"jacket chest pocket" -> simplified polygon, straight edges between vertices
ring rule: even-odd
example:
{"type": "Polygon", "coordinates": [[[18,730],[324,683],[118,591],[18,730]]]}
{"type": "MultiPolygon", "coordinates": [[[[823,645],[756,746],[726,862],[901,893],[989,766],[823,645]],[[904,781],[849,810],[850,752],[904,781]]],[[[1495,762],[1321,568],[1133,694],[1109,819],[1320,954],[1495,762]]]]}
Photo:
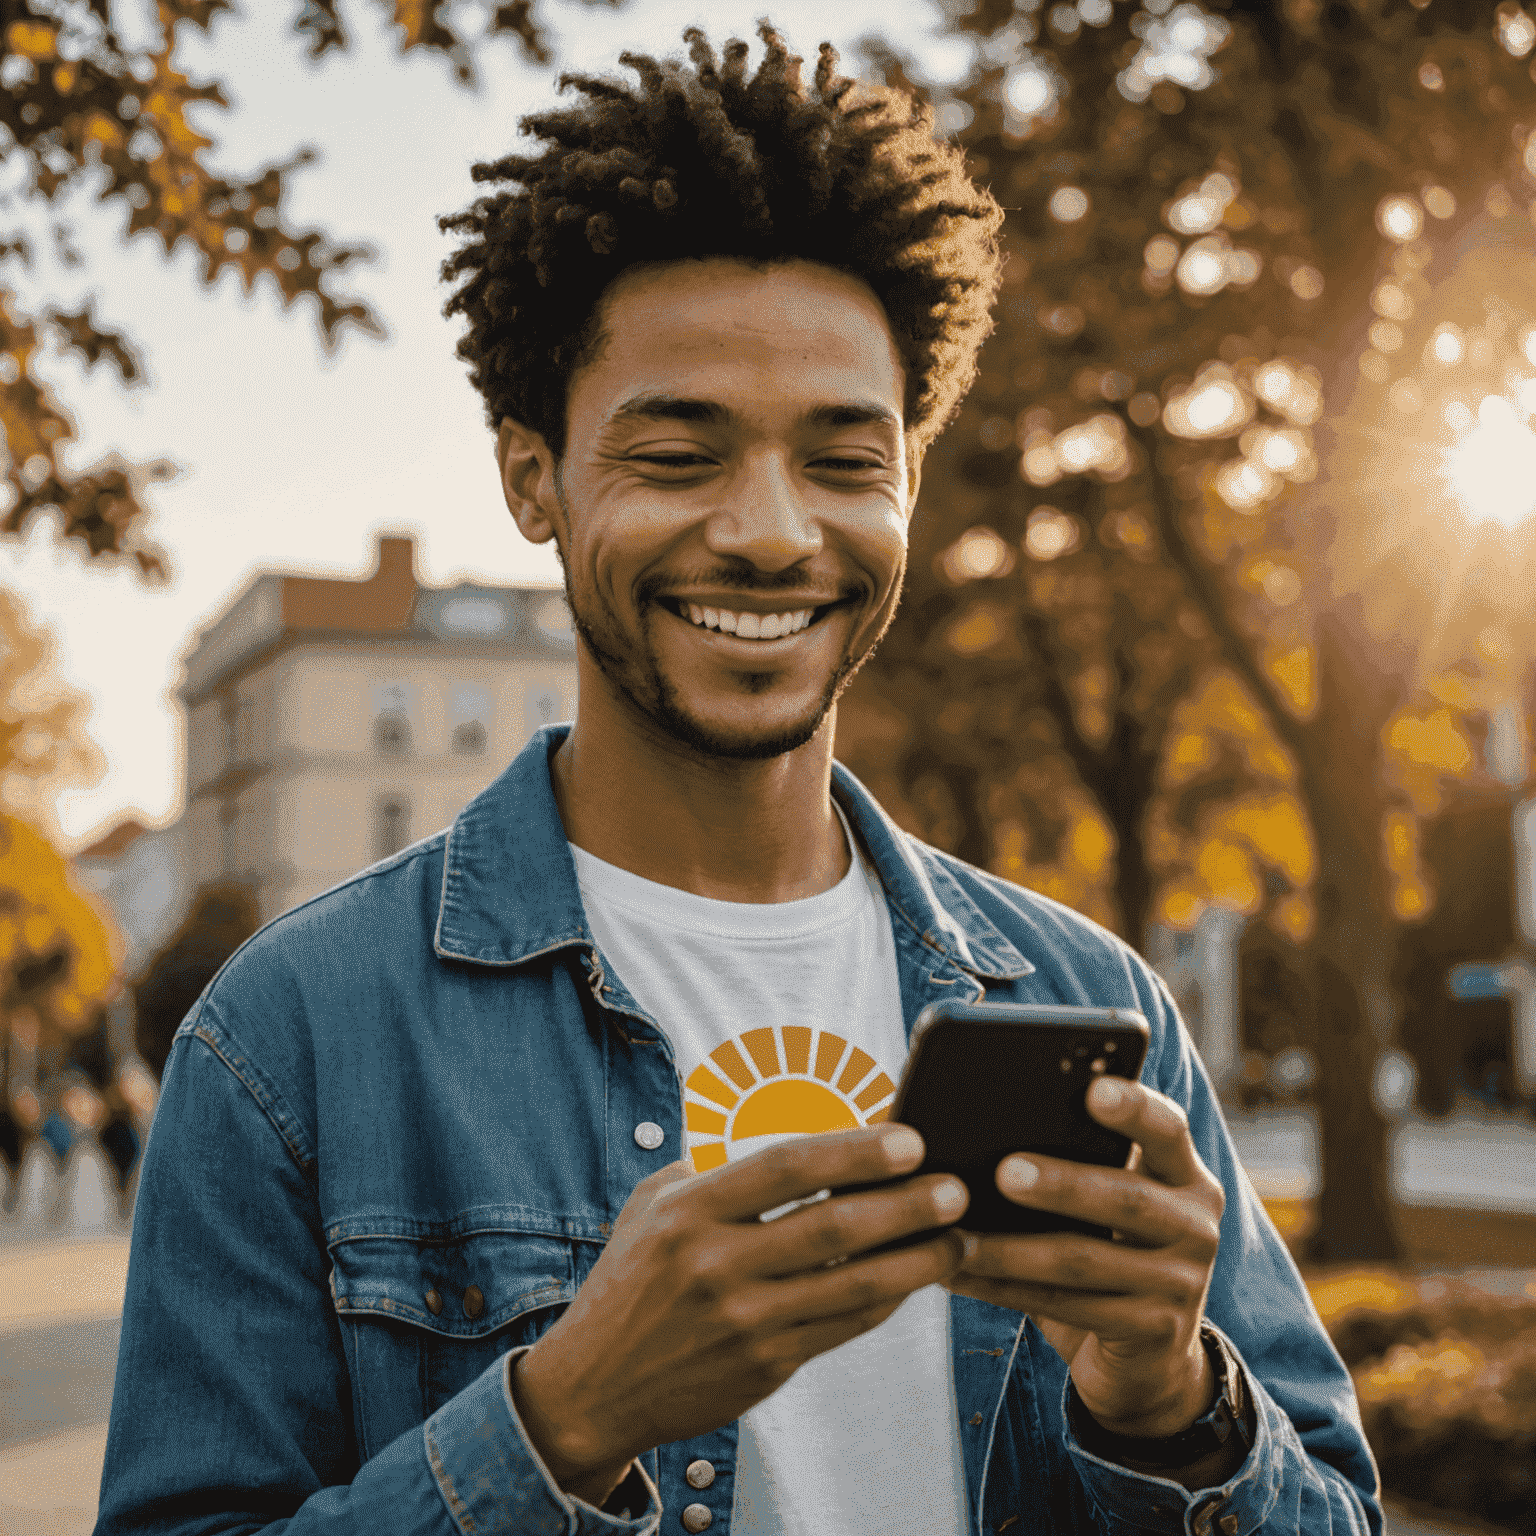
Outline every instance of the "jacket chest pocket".
{"type": "Polygon", "coordinates": [[[510,1349],[536,1341],[574,1296],[577,1282],[577,1260],[569,1240],[511,1231],[489,1231],[444,1241],[392,1236],[357,1236],[332,1243],[332,1293],[348,1351],[359,1456],[365,1462],[460,1392],[510,1349]]]}

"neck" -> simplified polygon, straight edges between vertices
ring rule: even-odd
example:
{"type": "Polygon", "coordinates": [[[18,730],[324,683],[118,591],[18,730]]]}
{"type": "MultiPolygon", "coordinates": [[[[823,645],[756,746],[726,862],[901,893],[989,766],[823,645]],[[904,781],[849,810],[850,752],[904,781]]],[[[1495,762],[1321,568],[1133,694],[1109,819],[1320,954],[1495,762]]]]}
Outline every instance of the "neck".
{"type": "Polygon", "coordinates": [[[629,720],[617,711],[584,709],[551,763],[554,792],[568,840],[595,856],[650,880],[714,899],[748,903],[774,903],[805,898],[828,890],[848,872],[851,854],[829,797],[835,708],[809,743],[791,752],[759,762],[706,757],[666,736],[649,723],[629,720]]]}

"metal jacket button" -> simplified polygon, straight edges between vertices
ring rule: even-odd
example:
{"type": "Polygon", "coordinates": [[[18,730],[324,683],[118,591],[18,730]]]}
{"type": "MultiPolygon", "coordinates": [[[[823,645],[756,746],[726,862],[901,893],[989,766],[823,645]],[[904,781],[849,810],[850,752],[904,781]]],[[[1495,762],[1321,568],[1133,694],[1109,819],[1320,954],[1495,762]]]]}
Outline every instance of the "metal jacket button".
{"type": "Polygon", "coordinates": [[[685,1507],[681,1515],[682,1524],[687,1531],[695,1533],[705,1530],[712,1524],[713,1516],[710,1510],[702,1503],[694,1503],[685,1507]]]}
{"type": "Polygon", "coordinates": [[[634,1139],[639,1146],[647,1150],[654,1150],[660,1147],[666,1138],[662,1128],[653,1122],[645,1121],[635,1126],[634,1139]]]}
{"type": "Polygon", "coordinates": [[[689,1464],[685,1473],[687,1482],[695,1489],[703,1489],[709,1487],[715,1479],[716,1474],[713,1466],[708,1460],[698,1459],[689,1464]]]}
{"type": "Polygon", "coordinates": [[[463,1305],[465,1313],[471,1320],[476,1319],[483,1313],[485,1305],[483,1293],[478,1286],[471,1285],[465,1289],[463,1305]]]}
{"type": "Polygon", "coordinates": [[[428,1289],[425,1294],[424,1299],[427,1309],[435,1316],[440,1315],[443,1309],[443,1303],[440,1293],[435,1289],[428,1289]]]}

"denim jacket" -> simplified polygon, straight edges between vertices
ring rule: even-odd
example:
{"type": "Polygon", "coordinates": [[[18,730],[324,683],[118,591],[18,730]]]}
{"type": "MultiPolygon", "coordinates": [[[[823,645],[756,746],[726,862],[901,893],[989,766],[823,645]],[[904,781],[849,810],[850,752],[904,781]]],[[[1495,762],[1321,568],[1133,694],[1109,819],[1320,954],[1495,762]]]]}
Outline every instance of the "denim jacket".
{"type": "MultiPolygon", "coordinates": [[[[649,1507],[616,1517],[561,1492],[524,1433],[508,1388],[509,1363],[553,1324],[590,1272],[636,1183],[684,1154],[682,1086],[667,1037],[605,964],[588,926],[550,780],[549,757],[570,727],[547,727],[448,828],[269,923],[226,964],[177,1031],[141,1176],[96,1536],[264,1531],[292,1536],[517,1536],[731,1529],[737,1423],[641,1456],[649,1507]]],[[[1069,1432],[1064,1363],[1024,1314],[958,1295],[949,1298],[951,1352],[972,1535],[1380,1533],[1377,1480],[1347,1371],[1326,1336],[1292,1261],[1239,1165],[1207,1077],[1163,983],[1129,947],[1073,911],[938,852],[900,831],[840,765],[832,787],[882,879],[891,914],[907,1031],[928,1001],[955,997],[1137,1008],[1152,1026],[1143,1078],[1185,1107],[1199,1154],[1224,1183],[1227,1201],[1207,1312],[1241,1360],[1258,1416],[1247,1461],[1223,1487],[1194,1491],[1096,1459],[1069,1432]]]]}

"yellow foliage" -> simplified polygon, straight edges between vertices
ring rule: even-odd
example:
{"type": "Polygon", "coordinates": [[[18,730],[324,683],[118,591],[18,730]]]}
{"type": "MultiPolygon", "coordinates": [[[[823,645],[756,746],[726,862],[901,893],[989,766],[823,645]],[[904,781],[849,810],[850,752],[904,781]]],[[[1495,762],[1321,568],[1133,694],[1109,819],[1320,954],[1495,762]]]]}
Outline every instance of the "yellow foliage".
{"type": "Polygon", "coordinates": [[[1108,927],[1114,923],[1115,915],[1109,892],[1111,864],[1116,847],[1114,832],[1085,793],[1075,789],[1069,797],[1070,828],[1062,840],[1056,862],[1031,866],[1028,857],[1028,831],[1024,824],[1012,818],[999,821],[993,828],[994,853],[989,865],[992,872],[1071,907],[1108,927]]]}
{"type": "Polygon", "coordinates": [[[1167,758],[1171,782],[1182,783],[1215,760],[1210,739],[1194,732],[1185,732],[1176,738],[1169,749],[1167,758]]]}
{"type": "Polygon", "coordinates": [[[1448,670],[1429,680],[1426,686],[1429,693],[1440,702],[1458,710],[1467,710],[1480,702],[1469,678],[1457,670],[1448,670]]]}
{"type": "Polygon", "coordinates": [[[1308,712],[1315,700],[1314,654],[1310,646],[1302,646],[1269,658],[1268,671],[1281,687],[1290,703],[1300,712],[1308,712]]]}
{"type": "Polygon", "coordinates": [[[1189,781],[1216,761],[1218,740],[1224,739],[1243,754],[1251,770],[1260,776],[1288,784],[1294,781],[1294,768],[1266,720],[1233,674],[1223,670],[1215,672],[1176,710],[1162,767],[1164,782],[1173,788],[1189,781]]]}
{"type": "Polygon", "coordinates": [[[1217,827],[1246,838],[1266,863],[1282,869],[1293,885],[1302,885],[1311,880],[1315,866],[1315,853],[1310,830],[1298,801],[1291,794],[1279,793],[1261,800],[1248,800],[1231,807],[1218,818],[1217,827]]]}
{"type": "Polygon", "coordinates": [[[1403,1343],[1393,1346],[1384,1356],[1363,1369],[1356,1379],[1357,1393],[1362,1405],[1373,1405],[1397,1398],[1413,1401],[1417,1410],[1427,1418],[1442,1420],[1453,1418],[1484,1383],[1478,1381],[1489,1361],[1481,1349],[1466,1340],[1452,1335],[1414,1345],[1403,1343]]]}
{"type": "Polygon", "coordinates": [[[1406,1310],[1418,1300],[1418,1289],[1390,1271],[1359,1270],[1331,1276],[1311,1282],[1309,1288],[1313,1302],[1325,1326],[1329,1326],[1349,1312],[1364,1309],[1390,1313],[1406,1310]]]}
{"type": "Polygon", "coordinates": [[[1197,858],[1196,871],[1206,884],[1211,896],[1221,904],[1249,913],[1258,909],[1262,899],[1262,890],[1250,851],[1220,839],[1213,839],[1204,843],[1197,858]]]}
{"type": "Polygon", "coordinates": [[[104,113],[96,112],[90,116],[84,130],[85,139],[97,141],[109,148],[115,148],[123,142],[124,135],[119,125],[104,113]]]}
{"type": "Polygon", "coordinates": [[[1424,717],[1403,711],[1384,729],[1388,748],[1415,764],[1453,774],[1463,773],[1472,764],[1472,751],[1470,745],[1455,723],[1449,708],[1443,707],[1424,717]]]}
{"type": "Polygon", "coordinates": [[[48,24],[17,21],[11,25],[6,34],[7,51],[23,55],[35,60],[51,59],[56,56],[57,30],[48,24]]]}
{"type": "Polygon", "coordinates": [[[0,975],[13,972],[23,964],[63,949],[70,960],[42,998],[28,999],[68,1030],[111,997],[117,986],[120,943],[100,908],[74,885],[65,859],[38,830],[16,817],[0,814],[0,905],[9,920],[0,923],[0,975]]]}
{"type": "Polygon", "coordinates": [[[996,612],[990,605],[978,603],[970,606],[950,625],[946,638],[948,646],[960,656],[974,656],[991,649],[1006,637],[1006,632],[996,612]]]}
{"type": "Polygon", "coordinates": [[[1297,943],[1303,943],[1311,936],[1315,922],[1315,909],[1309,893],[1299,891],[1288,894],[1275,903],[1270,916],[1273,926],[1297,943]]]}
{"type": "Polygon", "coordinates": [[[1168,887],[1161,892],[1157,903],[1159,920],[1167,926],[1182,931],[1191,930],[1206,905],[1201,897],[1185,885],[1181,884],[1168,887]]]}
{"type": "Polygon", "coordinates": [[[1115,849],[1116,841],[1112,830],[1100,816],[1090,813],[1080,813],[1073,826],[1071,836],[1071,851],[1073,863],[1085,873],[1094,877],[1102,876],[1115,849]]]}

